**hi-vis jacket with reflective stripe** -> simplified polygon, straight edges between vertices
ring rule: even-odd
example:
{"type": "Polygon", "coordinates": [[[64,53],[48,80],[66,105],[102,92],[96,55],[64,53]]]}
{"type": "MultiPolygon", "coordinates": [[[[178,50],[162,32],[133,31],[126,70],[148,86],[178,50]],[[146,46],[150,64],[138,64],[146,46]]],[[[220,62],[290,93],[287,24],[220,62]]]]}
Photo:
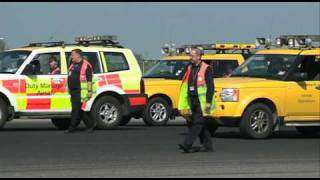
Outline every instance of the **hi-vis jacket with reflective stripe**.
{"type": "MultiPolygon", "coordinates": [[[[207,88],[205,80],[205,73],[208,67],[209,66],[205,63],[201,63],[201,66],[199,71],[197,75],[197,90],[203,116],[208,116],[212,114],[214,112],[215,108],[215,99],[213,96],[212,100],[209,114],[205,111],[206,107],[206,96],[207,88]]],[[[190,100],[188,96],[188,83],[191,71],[191,65],[189,65],[186,73],[183,79],[180,91],[179,104],[178,109],[182,115],[189,115],[191,114],[190,107],[190,100]]]]}
{"type": "MultiPolygon", "coordinates": [[[[83,63],[81,67],[80,74],[80,79],[81,97],[82,109],[84,109],[86,105],[86,103],[89,99],[88,98],[88,82],[86,76],[86,72],[88,67],[90,67],[92,70],[92,66],[87,60],[83,59],[83,63]]],[[[92,88],[93,93],[95,92],[94,83],[92,83],[92,88]]],[[[69,70],[70,72],[74,65],[74,64],[71,64],[69,68],[69,70]]]]}

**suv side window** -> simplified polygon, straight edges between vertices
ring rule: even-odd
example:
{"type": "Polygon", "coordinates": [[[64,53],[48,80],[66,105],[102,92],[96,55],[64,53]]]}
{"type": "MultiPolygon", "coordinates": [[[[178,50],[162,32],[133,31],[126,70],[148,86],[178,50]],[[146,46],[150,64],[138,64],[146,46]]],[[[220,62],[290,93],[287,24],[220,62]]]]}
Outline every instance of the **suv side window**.
{"type": "Polygon", "coordinates": [[[301,62],[298,66],[298,67],[295,72],[304,73],[306,73],[307,77],[306,78],[307,81],[311,81],[320,80],[320,58],[316,58],[316,56],[304,56],[301,62]]]}
{"type": "Polygon", "coordinates": [[[59,52],[56,52],[52,53],[45,53],[36,55],[32,61],[32,63],[35,69],[35,75],[48,75],[50,71],[49,59],[52,57],[54,57],[56,58],[58,63],[58,67],[60,68],[60,54],[59,52]]]}
{"type": "MultiPolygon", "coordinates": [[[[100,61],[99,58],[98,53],[94,52],[82,52],[82,55],[92,66],[94,74],[100,73],[102,72],[101,67],[100,61]]],[[[69,70],[69,65],[70,67],[72,61],[71,60],[71,52],[66,52],[66,55],[68,68],[69,70]]]]}
{"type": "Polygon", "coordinates": [[[120,71],[129,70],[129,66],[127,60],[124,55],[123,53],[113,52],[104,52],[104,55],[106,60],[107,68],[108,72],[113,72],[120,71]]]}
{"type": "MultiPolygon", "coordinates": [[[[236,60],[211,60],[211,62],[210,64],[213,68],[213,74],[214,78],[226,77],[226,76],[230,75],[233,70],[239,66],[238,61],[236,60]]],[[[208,63],[210,62],[208,61],[204,61],[208,63]]]]}

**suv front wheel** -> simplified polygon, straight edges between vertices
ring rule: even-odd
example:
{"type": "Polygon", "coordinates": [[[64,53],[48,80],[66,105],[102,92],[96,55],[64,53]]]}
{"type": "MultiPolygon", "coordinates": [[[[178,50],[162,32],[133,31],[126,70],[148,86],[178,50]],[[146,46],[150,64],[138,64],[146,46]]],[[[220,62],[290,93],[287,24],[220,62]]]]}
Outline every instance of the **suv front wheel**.
{"type": "Polygon", "coordinates": [[[266,138],[272,133],[273,121],[273,115],[271,109],[266,105],[261,103],[257,103],[250,106],[245,110],[244,114],[241,119],[240,126],[240,131],[243,136],[247,138],[258,139],[262,139],[266,138]]]}
{"type": "Polygon", "coordinates": [[[172,109],[168,102],[164,99],[160,97],[157,97],[153,98],[148,102],[147,107],[144,114],[145,114],[143,119],[146,124],[150,126],[161,126],[166,125],[169,119],[172,109]]]}

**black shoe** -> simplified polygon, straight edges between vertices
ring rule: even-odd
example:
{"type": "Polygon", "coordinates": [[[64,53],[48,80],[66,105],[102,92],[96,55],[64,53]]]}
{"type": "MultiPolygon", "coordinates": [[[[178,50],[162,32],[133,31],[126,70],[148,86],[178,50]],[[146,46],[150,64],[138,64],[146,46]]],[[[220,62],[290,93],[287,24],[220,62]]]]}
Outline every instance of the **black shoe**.
{"type": "Polygon", "coordinates": [[[184,151],[184,153],[191,153],[198,152],[199,149],[197,148],[192,147],[188,148],[181,144],[178,144],[179,148],[180,149],[184,151]]]}
{"type": "Polygon", "coordinates": [[[95,124],[91,127],[86,129],[86,132],[91,133],[93,133],[96,127],[96,123],[93,123],[95,124]]]}
{"type": "Polygon", "coordinates": [[[95,126],[92,127],[85,130],[87,131],[85,132],[89,133],[93,133],[95,129],[95,126]]]}
{"type": "Polygon", "coordinates": [[[199,152],[214,152],[214,149],[212,148],[201,147],[199,150],[199,152]]]}
{"type": "Polygon", "coordinates": [[[201,151],[201,147],[197,147],[199,146],[195,147],[190,148],[195,152],[200,152],[201,151]]]}
{"type": "Polygon", "coordinates": [[[66,134],[74,133],[75,131],[75,129],[69,129],[64,132],[66,134]]]}

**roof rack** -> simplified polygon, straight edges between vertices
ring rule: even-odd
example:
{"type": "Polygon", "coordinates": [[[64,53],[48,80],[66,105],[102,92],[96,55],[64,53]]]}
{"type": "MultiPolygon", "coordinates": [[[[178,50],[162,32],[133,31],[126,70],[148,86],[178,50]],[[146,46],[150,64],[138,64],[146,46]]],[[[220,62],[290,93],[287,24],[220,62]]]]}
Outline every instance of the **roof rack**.
{"type": "Polygon", "coordinates": [[[215,44],[199,44],[183,45],[182,48],[198,48],[202,50],[233,50],[250,49],[256,49],[256,45],[255,44],[251,44],[235,43],[217,43],[215,44]]]}
{"type": "Polygon", "coordinates": [[[280,38],[288,39],[292,38],[297,39],[310,39],[315,42],[319,42],[320,40],[320,35],[281,35],[280,38]]]}
{"type": "Polygon", "coordinates": [[[175,48],[174,48],[167,46],[162,47],[162,51],[164,54],[171,55],[175,55],[190,54],[192,48],[197,48],[203,51],[208,50],[212,50],[216,51],[217,54],[226,54],[228,50],[229,51],[235,51],[240,50],[242,54],[250,54],[251,52],[251,50],[253,50],[257,49],[257,46],[255,44],[233,43],[219,43],[214,44],[195,44],[183,45],[179,47],[175,48]]]}
{"type": "Polygon", "coordinates": [[[256,43],[258,47],[263,47],[269,49],[272,47],[277,47],[296,48],[300,48],[298,49],[305,48],[311,48],[320,47],[320,35],[281,35],[273,41],[271,39],[261,38],[256,38],[256,43]],[[315,46],[315,44],[318,44],[318,46],[315,46]]]}
{"type": "Polygon", "coordinates": [[[86,36],[76,37],[75,40],[79,45],[89,46],[90,45],[98,45],[107,46],[123,48],[123,46],[121,46],[117,40],[117,36],[109,35],[103,35],[101,36],[86,36]]]}
{"type": "Polygon", "coordinates": [[[53,47],[71,45],[78,45],[89,46],[93,45],[102,46],[108,46],[112,47],[123,48],[116,40],[117,40],[117,37],[115,36],[104,35],[102,36],[86,36],[76,37],[75,39],[76,43],[72,44],[67,44],[63,41],[47,42],[39,42],[31,43],[27,46],[24,47],[53,47]]]}
{"type": "Polygon", "coordinates": [[[26,47],[51,47],[60,46],[64,46],[65,44],[65,42],[63,41],[58,41],[54,42],[41,42],[31,43],[26,47]]]}

